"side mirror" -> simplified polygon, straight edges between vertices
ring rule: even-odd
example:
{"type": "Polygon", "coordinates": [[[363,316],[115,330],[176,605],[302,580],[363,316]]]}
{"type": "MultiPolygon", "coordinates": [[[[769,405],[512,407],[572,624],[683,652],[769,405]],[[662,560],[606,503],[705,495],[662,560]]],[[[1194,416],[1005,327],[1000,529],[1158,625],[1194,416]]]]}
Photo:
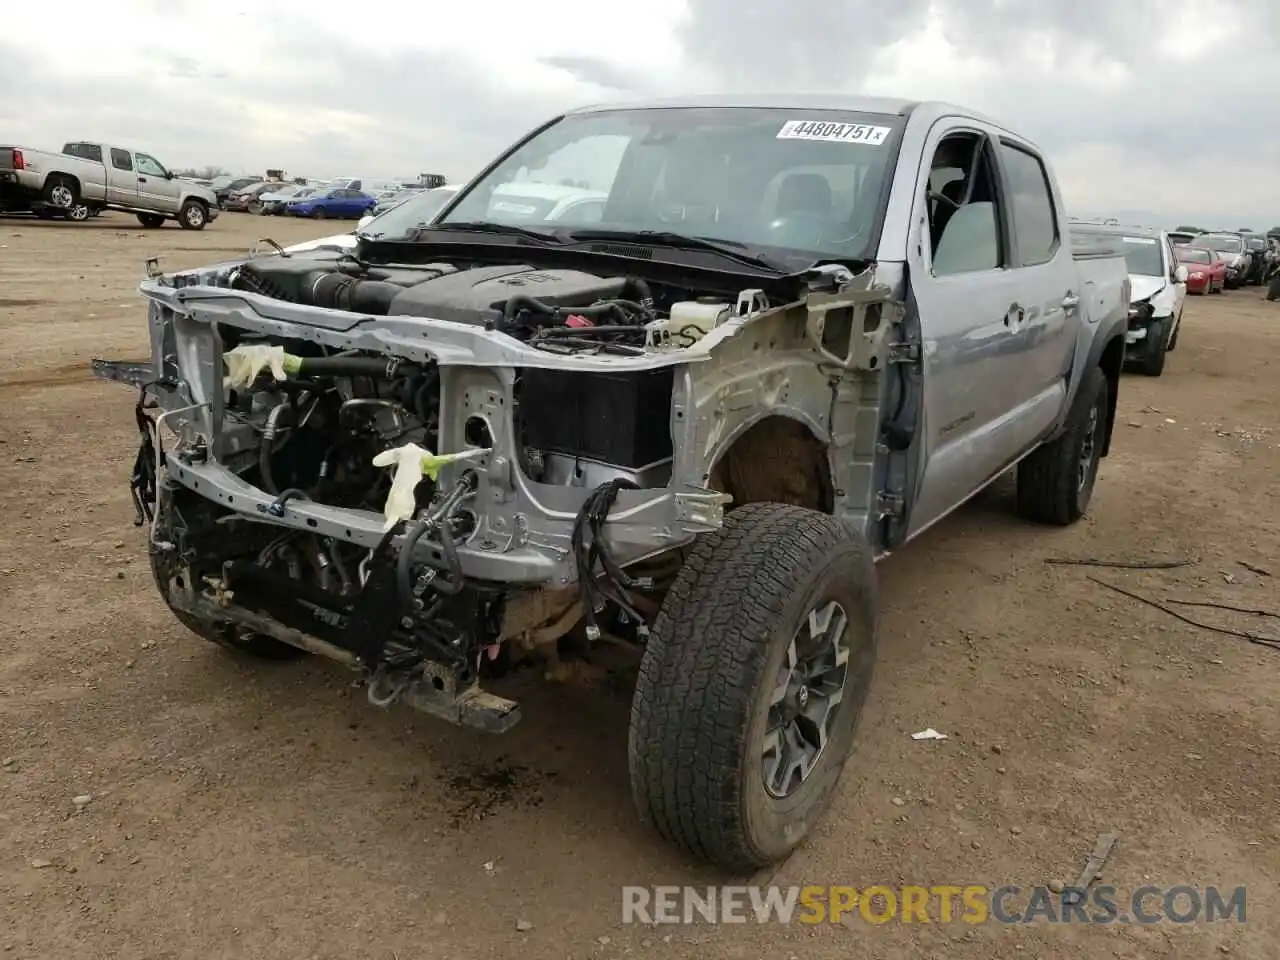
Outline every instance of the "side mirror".
{"type": "Polygon", "coordinates": [[[165,180],[170,180],[174,179],[174,172],[166,170],[165,175],[165,180]]]}
{"type": "Polygon", "coordinates": [[[363,230],[366,227],[375,219],[372,215],[365,215],[357,222],[357,231],[363,230]]]}
{"type": "Polygon", "coordinates": [[[1174,277],[1176,283],[1186,283],[1189,275],[1188,268],[1184,265],[1180,264],[1175,268],[1174,277]]]}

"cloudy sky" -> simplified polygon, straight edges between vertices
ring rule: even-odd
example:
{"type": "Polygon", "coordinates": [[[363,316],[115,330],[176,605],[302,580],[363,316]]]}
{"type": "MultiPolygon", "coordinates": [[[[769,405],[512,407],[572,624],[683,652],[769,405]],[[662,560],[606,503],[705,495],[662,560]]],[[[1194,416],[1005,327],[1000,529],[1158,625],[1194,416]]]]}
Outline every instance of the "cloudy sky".
{"type": "Polygon", "coordinates": [[[850,91],[959,102],[991,113],[1041,143],[1054,162],[1074,212],[1151,211],[1175,220],[1212,221],[1209,225],[1269,227],[1280,219],[1280,0],[650,0],[628,4],[585,0],[468,0],[462,3],[298,0],[114,0],[74,8],[74,36],[51,29],[40,4],[9,5],[0,47],[0,142],[56,147],[68,139],[109,139],[148,150],[173,167],[218,165],[239,173],[278,167],[310,175],[401,176],[434,170],[464,179],[507,143],[561,109],[584,103],[685,92],[850,91]]]}

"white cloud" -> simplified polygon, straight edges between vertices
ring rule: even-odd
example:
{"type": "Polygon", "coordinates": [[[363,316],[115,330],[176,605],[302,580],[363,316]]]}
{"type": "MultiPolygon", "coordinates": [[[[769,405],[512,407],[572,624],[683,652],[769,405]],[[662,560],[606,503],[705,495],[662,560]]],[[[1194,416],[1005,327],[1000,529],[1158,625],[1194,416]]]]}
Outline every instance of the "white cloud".
{"type": "Polygon", "coordinates": [[[661,92],[817,90],[877,93],[962,103],[990,113],[1037,140],[1051,155],[1073,208],[1097,213],[1113,208],[1153,210],[1174,219],[1280,221],[1280,135],[1269,122],[1280,83],[1280,4],[1256,0],[905,0],[889,5],[873,0],[654,0],[640,6],[585,0],[487,0],[414,6],[375,0],[277,0],[269,5],[227,0],[214,7],[188,0],[117,0],[76,10],[77,44],[49,32],[41,8],[22,3],[7,11],[0,46],[0,125],[5,137],[43,147],[82,137],[134,143],[176,166],[217,164],[241,172],[282,165],[297,173],[386,176],[438,170],[456,177],[471,173],[509,142],[566,106],[661,92]]]}

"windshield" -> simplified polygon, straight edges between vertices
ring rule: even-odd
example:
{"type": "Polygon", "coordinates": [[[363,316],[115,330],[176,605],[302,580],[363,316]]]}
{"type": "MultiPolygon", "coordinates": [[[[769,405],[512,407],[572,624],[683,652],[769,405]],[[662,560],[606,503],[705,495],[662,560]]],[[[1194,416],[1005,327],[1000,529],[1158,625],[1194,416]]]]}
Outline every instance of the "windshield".
{"type": "Polygon", "coordinates": [[[480,180],[440,222],[512,223],[531,230],[590,227],[593,231],[660,231],[785,252],[809,263],[818,258],[864,259],[871,255],[884,180],[894,158],[902,117],[818,110],[751,108],[665,108],[607,111],[569,115],[532,137],[480,180]]]}
{"type": "Polygon", "coordinates": [[[1124,236],[1121,241],[1129,273],[1134,275],[1159,277],[1165,275],[1159,242],[1154,238],[1124,236]]]}
{"type": "Polygon", "coordinates": [[[1202,249],[1182,248],[1177,251],[1177,255],[1180,262],[1189,263],[1211,264],[1212,260],[1210,253],[1202,249]]]}
{"type": "Polygon", "coordinates": [[[1229,236],[1201,236],[1198,240],[1199,245],[1216,251],[1233,253],[1242,252],[1244,248],[1243,240],[1239,237],[1229,236]]]}
{"type": "Polygon", "coordinates": [[[376,217],[360,232],[366,236],[395,238],[402,237],[418,227],[429,224],[446,204],[458,193],[456,188],[448,187],[429,190],[414,191],[412,196],[376,217]]]}
{"type": "Polygon", "coordinates": [[[1247,241],[1248,249],[1253,250],[1261,250],[1265,249],[1265,244],[1263,240],[1254,238],[1251,238],[1247,241]]]}

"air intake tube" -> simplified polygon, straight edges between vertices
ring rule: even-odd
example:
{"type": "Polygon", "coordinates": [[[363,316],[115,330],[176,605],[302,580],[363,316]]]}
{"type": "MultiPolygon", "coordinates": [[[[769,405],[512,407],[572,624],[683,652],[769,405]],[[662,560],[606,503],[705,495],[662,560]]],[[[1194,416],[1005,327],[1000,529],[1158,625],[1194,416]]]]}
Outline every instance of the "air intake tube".
{"type": "Polygon", "coordinates": [[[315,306],[383,316],[388,315],[392,300],[405,290],[401,286],[383,281],[361,280],[333,271],[315,271],[307,276],[302,286],[303,302],[315,306]]]}

